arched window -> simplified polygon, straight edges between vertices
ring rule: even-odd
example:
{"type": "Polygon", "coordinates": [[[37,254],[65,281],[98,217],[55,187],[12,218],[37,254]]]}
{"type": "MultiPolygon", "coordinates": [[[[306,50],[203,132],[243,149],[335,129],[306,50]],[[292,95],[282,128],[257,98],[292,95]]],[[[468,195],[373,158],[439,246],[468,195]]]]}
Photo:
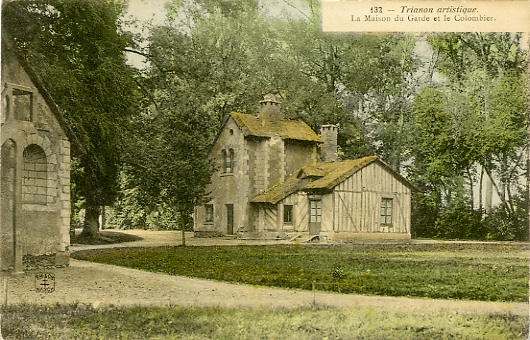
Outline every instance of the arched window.
{"type": "Polygon", "coordinates": [[[229,149],[228,156],[228,167],[226,172],[231,173],[233,173],[234,165],[234,151],[233,149],[229,149]]]}
{"type": "Polygon", "coordinates": [[[233,149],[229,149],[227,153],[227,151],[223,149],[222,151],[223,167],[223,172],[226,173],[233,173],[234,165],[235,154],[233,149]]]}
{"type": "Polygon", "coordinates": [[[31,144],[23,151],[23,171],[22,194],[22,202],[30,204],[47,204],[47,161],[46,156],[42,148],[35,144],[31,144]]]}
{"type": "Polygon", "coordinates": [[[222,160],[223,164],[222,171],[225,172],[226,172],[227,166],[227,160],[228,162],[227,155],[227,151],[223,149],[221,153],[222,155],[222,160]]]}

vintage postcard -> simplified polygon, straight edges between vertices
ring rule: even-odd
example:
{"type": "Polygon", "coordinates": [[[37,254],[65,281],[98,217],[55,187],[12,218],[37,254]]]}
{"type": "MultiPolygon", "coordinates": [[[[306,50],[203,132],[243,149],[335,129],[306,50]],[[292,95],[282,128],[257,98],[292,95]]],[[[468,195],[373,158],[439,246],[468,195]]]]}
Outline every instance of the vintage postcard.
{"type": "Polygon", "coordinates": [[[205,0],[19,0],[2,2],[0,149],[0,339],[280,339],[529,338],[529,180],[530,150],[529,97],[530,5],[529,1],[205,0]]]}

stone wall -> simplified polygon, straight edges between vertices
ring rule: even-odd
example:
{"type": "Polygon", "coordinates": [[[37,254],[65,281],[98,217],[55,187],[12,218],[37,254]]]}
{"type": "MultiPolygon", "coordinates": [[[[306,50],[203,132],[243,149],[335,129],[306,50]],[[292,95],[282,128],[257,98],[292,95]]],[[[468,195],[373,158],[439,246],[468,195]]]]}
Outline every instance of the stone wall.
{"type": "Polygon", "coordinates": [[[61,125],[64,120],[58,108],[49,104],[36,84],[24,66],[11,50],[2,48],[2,108],[1,127],[2,131],[0,143],[2,149],[0,167],[2,175],[9,174],[7,179],[2,178],[2,184],[9,182],[9,186],[1,192],[3,204],[0,219],[3,265],[4,269],[10,268],[18,272],[23,270],[23,258],[39,257],[53,258],[56,264],[63,266],[68,264],[68,258],[70,219],[70,144],[61,125]]]}

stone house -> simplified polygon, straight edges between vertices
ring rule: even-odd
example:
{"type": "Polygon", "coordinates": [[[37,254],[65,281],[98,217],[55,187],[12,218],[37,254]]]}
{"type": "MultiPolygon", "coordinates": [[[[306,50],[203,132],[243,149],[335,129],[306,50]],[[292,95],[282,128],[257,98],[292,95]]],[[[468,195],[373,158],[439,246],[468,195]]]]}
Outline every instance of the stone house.
{"type": "Polygon", "coordinates": [[[3,36],[2,43],[1,76],[2,100],[0,134],[1,212],[0,216],[1,254],[2,270],[23,271],[23,260],[30,256],[45,256],[57,265],[68,265],[68,257],[70,218],[70,145],[69,138],[73,134],[60,110],[43,86],[34,72],[24,59],[17,52],[9,39],[3,36]]]}
{"type": "Polygon", "coordinates": [[[194,215],[194,229],[197,236],[235,235],[243,238],[274,238],[295,237],[299,235],[315,235],[322,239],[410,239],[411,192],[414,187],[402,175],[374,156],[353,160],[337,161],[337,126],[323,125],[319,136],[303,121],[286,119],[282,114],[280,104],[273,95],[269,95],[259,103],[257,115],[233,113],[227,116],[212,144],[210,156],[219,169],[212,175],[211,182],[206,191],[205,204],[196,207],[194,215]]]}

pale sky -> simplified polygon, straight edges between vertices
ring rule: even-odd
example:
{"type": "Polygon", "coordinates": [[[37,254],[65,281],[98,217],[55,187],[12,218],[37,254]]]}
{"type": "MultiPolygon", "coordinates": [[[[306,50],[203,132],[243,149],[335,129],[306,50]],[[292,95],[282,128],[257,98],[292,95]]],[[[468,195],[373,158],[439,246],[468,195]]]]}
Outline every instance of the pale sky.
{"type": "Polygon", "coordinates": [[[158,24],[160,24],[164,22],[166,12],[165,9],[165,5],[170,1],[166,0],[127,0],[127,12],[126,17],[131,15],[143,22],[153,20],[158,24]]]}
{"type": "MultiPolygon", "coordinates": [[[[142,34],[146,39],[149,34],[145,27],[163,25],[166,21],[166,6],[172,0],[126,0],[126,10],[123,16],[123,24],[122,29],[136,34],[142,34]]],[[[266,18],[274,18],[302,20],[306,18],[309,14],[309,7],[301,0],[258,0],[258,8],[261,15],[266,18]]],[[[128,52],[127,57],[129,64],[139,69],[144,69],[147,65],[143,57],[128,52]]],[[[189,33],[191,22],[182,14],[181,22],[175,25],[184,33],[189,33]]],[[[182,6],[184,8],[195,5],[194,0],[185,0],[182,6]]]]}

